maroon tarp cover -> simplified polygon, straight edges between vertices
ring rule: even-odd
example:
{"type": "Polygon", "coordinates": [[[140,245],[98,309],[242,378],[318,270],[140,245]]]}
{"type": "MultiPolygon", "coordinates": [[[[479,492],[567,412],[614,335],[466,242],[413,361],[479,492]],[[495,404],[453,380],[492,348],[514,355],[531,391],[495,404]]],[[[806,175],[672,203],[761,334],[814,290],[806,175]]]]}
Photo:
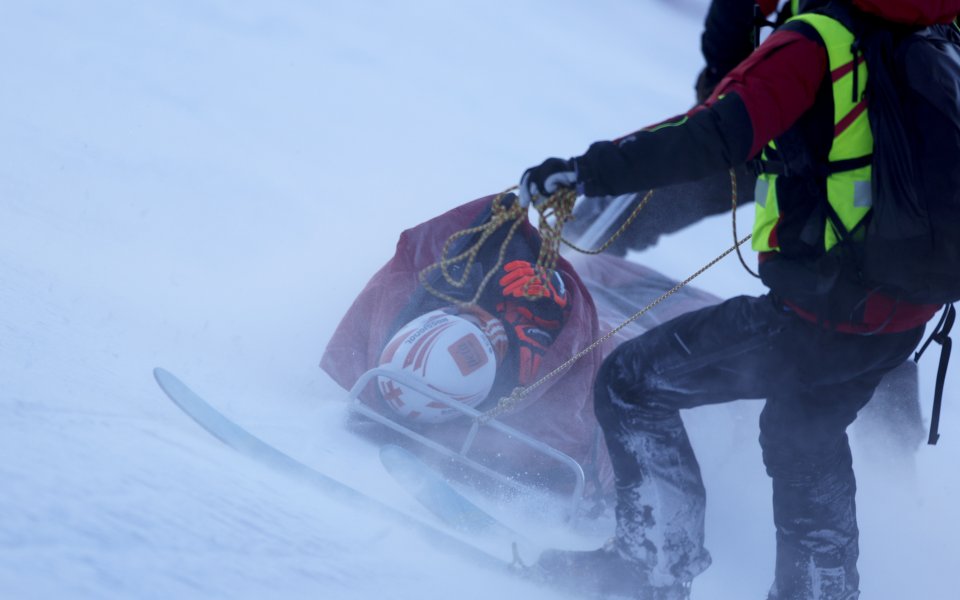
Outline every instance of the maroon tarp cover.
{"type": "MultiPolygon", "coordinates": [[[[467,203],[400,234],[394,257],[373,276],[340,322],[322,357],[321,367],[340,385],[349,390],[364,372],[377,366],[379,356],[395,326],[396,319],[419,287],[419,272],[437,261],[447,237],[472,225],[489,207],[494,195],[467,203]]],[[[612,480],[605,449],[598,442],[598,430],[592,407],[592,380],[604,357],[615,345],[683,312],[714,303],[718,299],[688,286],[631,324],[596,351],[586,355],[565,371],[536,388],[513,410],[499,419],[567,454],[596,472],[606,488],[612,480]]],[[[569,319],[543,359],[539,374],[546,374],[674,286],[676,282],[650,269],[614,256],[577,256],[574,265],[560,257],[557,267],[569,290],[571,311],[569,319]]],[[[543,466],[537,458],[518,448],[506,449],[498,439],[478,437],[478,449],[487,449],[500,465],[519,470],[536,469],[543,466]]],[[[467,424],[465,419],[434,425],[419,425],[415,429],[431,438],[448,442],[462,438],[467,424]]],[[[372,384],[361,397],[364,402],[385,415],[396,417],[381,399],[372,384]]],[[[528,224],[524,235],[537,236],[535,229],[528,224]]],[[[479,410],[487,409],[497,400],[491,397],[479,410]]]]}

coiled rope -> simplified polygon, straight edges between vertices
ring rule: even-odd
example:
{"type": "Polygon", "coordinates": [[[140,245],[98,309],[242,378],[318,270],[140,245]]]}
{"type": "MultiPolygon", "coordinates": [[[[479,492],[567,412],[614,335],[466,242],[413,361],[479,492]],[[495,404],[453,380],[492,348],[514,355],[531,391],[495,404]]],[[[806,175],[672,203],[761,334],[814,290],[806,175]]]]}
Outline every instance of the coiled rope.
{"type": "MultiPolygon", "coordinates": [[[[506,206],[503,201],[516,185],[497,195],[492,202],[490,218],[483,224],[456,232],[447,239],[442,249],[439,260],[422,270],[419,275],[420,282],[428,292],[455,305],[469,305],[477,302],[486,286],[503,264],[508,246],[518,229],[527,220],[528,212],[515,201],[506,206]],[[470,272],[476,265],[477,256],[492,235],[505,226],[509,228],[499,250],[497,262],[484,275],[473,297],[467,301],[453,297],[433,287],[428,280],[428,275],[439,269],[446,283],[456,289],[462,289],[468,284],[470,272]],[[451,249],[459,239],[479,234],[476,241],[458,255],[450,256],[451,249]],[[461,263],[465,266],[460,277],[454,277],[450,268],[461,263]]],[[[539,230],[542,242],[536,265],[537,271],[548,274],[555,268],[561,243],[582,254],[595,255],[603,252],[626,231],[653,196],[654,190],[648,191],[617,231],[599,247],[594,249],[581,248],[562,237],[563,225],[572,218],[576,194],[574,190],[562,189],[534,207],[539,214],[539,230]]],[[[736,228],[737,184],[735,171],[730,169],[734,245],[681,282],[641,309],[557,367],[526,387],[516,387],[509,396],[501,397],[496,405],[476,418],[482,424],[513,409],[532,391],[567,369],[649,311],[680,290],[732,252],[736,251],[744,267],[753,275],[740,252],[740,247],[751,238],[749,234],[738,241],[736,228]]],[[[524,296],[531,299],[538,298],[538,294],[529,294],[524,288],[524,296]]]]}

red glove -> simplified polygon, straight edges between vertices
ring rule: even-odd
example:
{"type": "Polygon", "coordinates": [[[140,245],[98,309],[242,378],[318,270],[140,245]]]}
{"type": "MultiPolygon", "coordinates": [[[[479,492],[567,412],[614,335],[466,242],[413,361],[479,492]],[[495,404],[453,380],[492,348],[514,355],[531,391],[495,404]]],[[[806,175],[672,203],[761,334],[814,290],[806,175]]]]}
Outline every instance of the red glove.
{"type": "Polygon", "coordinates": [[[549,273],[527,261],[516,260],[504,265],[504,275],[498,280],[504,300],[498,303],[496,309],[500,317],[512,332],[518,347],[518,384],[527,386],[535,380],[543,357],[566,321],[568,314],[568,298],[565,286],[560,274],[554,271],[549,273]]]}
{"type": "Polygon", "coordinates": [[[548,274],[544,269],[534,266],[529,261],[516,260],[504,265],[505,275],[498,281],[504,297],[521,298],[530,300],[543,299],[549,299],[562,310],[566,308],[567,302],[566,290],[561,277],[556,271],[552,271],[548,274]]]}
{"type": "Polygon", "coordinates": [[[519,349],[518,381],[520,385],[528,385],[534,381],[540,366],[541,360],[554,340],[562,325],[559,321],[541,319],[534,314],[528,306],[523,305],[518,301],[508,300],[499,304],[497,308],[503,320],[513,332],[519,349]]]}

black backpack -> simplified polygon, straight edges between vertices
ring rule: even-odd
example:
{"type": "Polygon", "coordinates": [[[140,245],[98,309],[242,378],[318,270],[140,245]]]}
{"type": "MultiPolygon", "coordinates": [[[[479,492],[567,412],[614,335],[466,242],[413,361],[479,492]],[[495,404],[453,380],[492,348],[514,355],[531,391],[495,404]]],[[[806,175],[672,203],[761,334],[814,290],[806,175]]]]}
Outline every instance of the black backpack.
{"type": "Polygon", "coordinates": [[[954,25],[937,25],[912,33],[895,33],[885,29],[869,34],[863,41],[868,70],[867,98],[874,141],[873,180],[873,209],[863,237],[862,266],[865,281],[878,283],[904,300],[918,303],[941,304],[960,300],[960,33],[954,25]]]}
{"type": "Polygon", "coordinates": [[[855,270],[866,285],[908,302],[947,305],[937,326],[915,357],[916,361],[933,340],[942,346],[928,443],[935,445],[945,376],[951,348],[949,332],[957,314],[952,304],[960,299],[960,30],[955,23],[918,29],[896,28],[857,11],[845,3],[832,2],[819,11],[842,22],[856,37],[853,52],[862,52],[868,68],[867,96],[868,110],[874,140],[871,214],[852,231],[846,231],[835,214],[830,217],[843,239],[855,270]]]}
{"type": "MultiPolygon", "coordinates": [[[[872,210],[853,230],[847,230],[831,206],[823,207],[842,242],[830,258],[839,260],[838,270],[852,275],[860,287],[915,304],[948,304],[960,300],[960,30],[955,23],[916,28],[891,23],[861,12],[846,1],[832,1],[810,12],[824,14],[842,23],[856,38],[850,51],[865,60],[869,71],[865,91],[874,145],[872,157],[872,210]]],[[[823,172],[860,166],[859,160],[848,166],[822,165],[823,172]]],[[[778,161],[764,161],[761,170],[776,170],[778,161]]],[[[861,89],[854,78],[854,95],[861,89]]]]}

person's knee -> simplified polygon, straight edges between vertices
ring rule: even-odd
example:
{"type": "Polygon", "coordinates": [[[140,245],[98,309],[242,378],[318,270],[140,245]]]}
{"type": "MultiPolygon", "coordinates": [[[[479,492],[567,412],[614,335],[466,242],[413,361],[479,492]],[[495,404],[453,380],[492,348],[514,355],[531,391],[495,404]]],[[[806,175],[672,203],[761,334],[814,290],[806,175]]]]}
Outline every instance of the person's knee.
{"type": "Polygon", "coordinates": [[[648,377],[650,370],[642,367],[647,363],[643,356],[643,345],[634,340],[629,343],[621,345],[605,358],[597,374],[594,385],[595,413],[601,425],[613,418],[617,418],[624,410],[655,410],[656,406],[653,400],[655,395],[648,377]]]}
{"type": "Polygon", "coordinates": [[[852,461],[846,429],[855,417],[858,404],[851,402],[845,408],[839,404],[819,405],[814,402],[804,402],[797,400],[776,399],[767,401],[760,418],[760,442],[764,463],[771,477],[801,478],[837,469],[847,469],[852,461]]]}
{"type": "Polygon", "coordinates": [[[853,463],[846,435],[841,433],[837,436],[819,436],[807,428],[798,427],[790,431],[762,431],[759,439],[762,451],[762,457],[767,472],[770,477],[783,479],[804,481],[825,473],[849,469],[853,463]]]}

